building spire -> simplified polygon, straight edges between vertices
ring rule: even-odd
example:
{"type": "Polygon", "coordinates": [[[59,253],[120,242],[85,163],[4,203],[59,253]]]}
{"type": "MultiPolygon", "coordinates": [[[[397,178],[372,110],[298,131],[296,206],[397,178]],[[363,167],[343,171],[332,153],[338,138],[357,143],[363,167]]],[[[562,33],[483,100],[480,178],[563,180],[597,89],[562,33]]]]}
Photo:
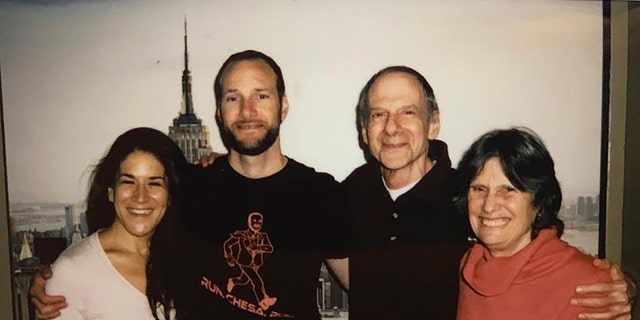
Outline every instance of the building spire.
{"type": "Polygon", "coordinates": [[[183,97],[181,114],[189,116],[194,114],[191,89],[191,73],[188,67],[188,58],[187,35],[187,20],[185,14],[184,21],[184,68],[182,78],[182,93],[183,97]]]}
{"type": "Polygon", "coordinates": [[[184,69],[182,75],[182,95],[181,108],[178,117],[173,119],[173,123],[169,128],[169,137],[176,142],[189,162],[195,161],[205,155],[209,155],[212,152],[209,140],[209,130],[195,114],[192,97],[192,80],[191,73],[189,69],[187,19],[185,14],[184,19],[184,69]]]}
{"type": "Polygon", "coordinates": [[[184,58],[185,70],[188,70],[188,57],[187,38],[187,25],[186,14],[184,17],[184,58]]]}
{"type": "Polygon", "coordinates": [[[22,244],[19,259],[20,260],[28,259],[33,257],[33,255],[28,242],[26,233],[24,233],[23,236],[22,244]]]}

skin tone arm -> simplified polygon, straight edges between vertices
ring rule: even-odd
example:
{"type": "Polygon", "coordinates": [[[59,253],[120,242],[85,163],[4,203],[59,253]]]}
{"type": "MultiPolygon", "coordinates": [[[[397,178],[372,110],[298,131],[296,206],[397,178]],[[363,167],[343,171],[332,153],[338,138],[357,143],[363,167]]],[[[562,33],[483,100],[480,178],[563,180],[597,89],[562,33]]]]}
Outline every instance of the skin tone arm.
{"type": "Polygon", "coordinates": [[[579,315],[579,319],[604,319],[627,320],[631,320],[631,303],[637,295],[637,287],[632,279],[625,277],[619,266],[606,260],[596,259],[593,264],[604,270],[608,270],[613,282],[579,286],[576,289],[576,295],[571,301],[572,305],[587,307],[604,307],[609,310],[604,313],[583,313],[579,315]],[[586,298],[580,296],[584,294],[594,294],[602,294],[602,297],[594,298],[586,298]]]}
{"type": "Polygon", "coordinates": [[[348,292],[349,288],[349,258],[343,258],[341,259],[326,259],[325,264],[334,278],[337,280],[344,290],[348,292]]]}

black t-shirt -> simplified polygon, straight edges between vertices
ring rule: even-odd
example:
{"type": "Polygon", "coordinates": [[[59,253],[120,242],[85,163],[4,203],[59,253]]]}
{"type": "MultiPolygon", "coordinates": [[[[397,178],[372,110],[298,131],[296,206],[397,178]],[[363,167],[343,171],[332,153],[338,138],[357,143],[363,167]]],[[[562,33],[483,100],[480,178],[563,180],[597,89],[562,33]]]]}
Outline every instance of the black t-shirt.
{"type": "Polygon", "coordinates": [[[319,319],[316,297],[320,266],[324,259],[346,257],[345,244],[348,238],[341,187],[330,175],[317,172],[291,159],[282,170],[271,176],[259,179],[249,179],[233,171],[225,156],[206,169],[194,168],[183,176],[182,199],[183,208],[180,216],[191,237],[179,254],[182,260],[179,274],[182,290],[176,300],[178,311],[187,314],[188,318],[207,319],[243,319],[274,318],[319,319]]]}

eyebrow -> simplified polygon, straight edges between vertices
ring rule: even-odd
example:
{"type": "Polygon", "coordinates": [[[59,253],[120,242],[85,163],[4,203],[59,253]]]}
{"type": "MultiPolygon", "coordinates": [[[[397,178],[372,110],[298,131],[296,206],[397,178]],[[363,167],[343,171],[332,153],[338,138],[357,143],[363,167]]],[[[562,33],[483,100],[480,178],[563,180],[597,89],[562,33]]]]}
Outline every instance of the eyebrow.
{"type": "MultiPolygon", "coordinates": [[[[408,105],[403,105],[397,108],[400,110],[408,108],[412,108],[419,109],[418,105],[414,104],[406,104],[408,105]]],[[[386,107],[382,106],[374,105],[370,105],[370,110],[377,109],[383,109],[386,107]]]]}
{"type": "MultiPolygon", "coordinates": [[[[256,88],[258,89],[253,89],[250,91],[255,92],[266,92],[271,93],[269,92],[273,91],[268,88],[256,88]]],[[[224,91],[224,94],[232,93],[236,93],[240,91],[239,90],[235,88],[231,88],[224,91]]]]}
{"type": "Polygon", "coordinates": [[[238,92],[238,89],[235,89],[231,88],[233,89],[228,89],[224,91],[224,94],[230,93],[234,93],[238,92]]]}
{"type": "MultiPolygon", "coordinates": [[[[135,179],[135,176],[131,174],[126,173],[122,173],[119,175],[119,179],[121,177],[125,177],[133,179],[135,179]]],[[[164,176],[152,176],[148,178],[151,180],[165,180],[164,176]]]]}

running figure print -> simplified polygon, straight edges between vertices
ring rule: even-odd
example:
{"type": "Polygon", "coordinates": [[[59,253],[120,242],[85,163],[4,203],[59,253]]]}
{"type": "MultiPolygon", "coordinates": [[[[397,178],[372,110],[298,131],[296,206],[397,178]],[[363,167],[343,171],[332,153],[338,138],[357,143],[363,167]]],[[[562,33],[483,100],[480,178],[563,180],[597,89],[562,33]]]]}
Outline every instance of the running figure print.
{"type": "Polygon", "coordinates": [[[251,285],[259,306],[261,309],[266,310],[277,302],[277,298],[269,296],[266,291],[265,285],[259,271],[260,268],[263,264],[263,254],[267,254],[272,253],[274,249],[270,241],[267,233],[261,231],[263,224],[263,215],[257,212],[253,212],[248,215],[247,222],[248,228],[245,230],[235,230],[224,243],[224,257],[230,267],[238,267],[240,274],[236,277],[229,278],[227,284],[227,292],[231,293],[235,286],[251,285]]]}

